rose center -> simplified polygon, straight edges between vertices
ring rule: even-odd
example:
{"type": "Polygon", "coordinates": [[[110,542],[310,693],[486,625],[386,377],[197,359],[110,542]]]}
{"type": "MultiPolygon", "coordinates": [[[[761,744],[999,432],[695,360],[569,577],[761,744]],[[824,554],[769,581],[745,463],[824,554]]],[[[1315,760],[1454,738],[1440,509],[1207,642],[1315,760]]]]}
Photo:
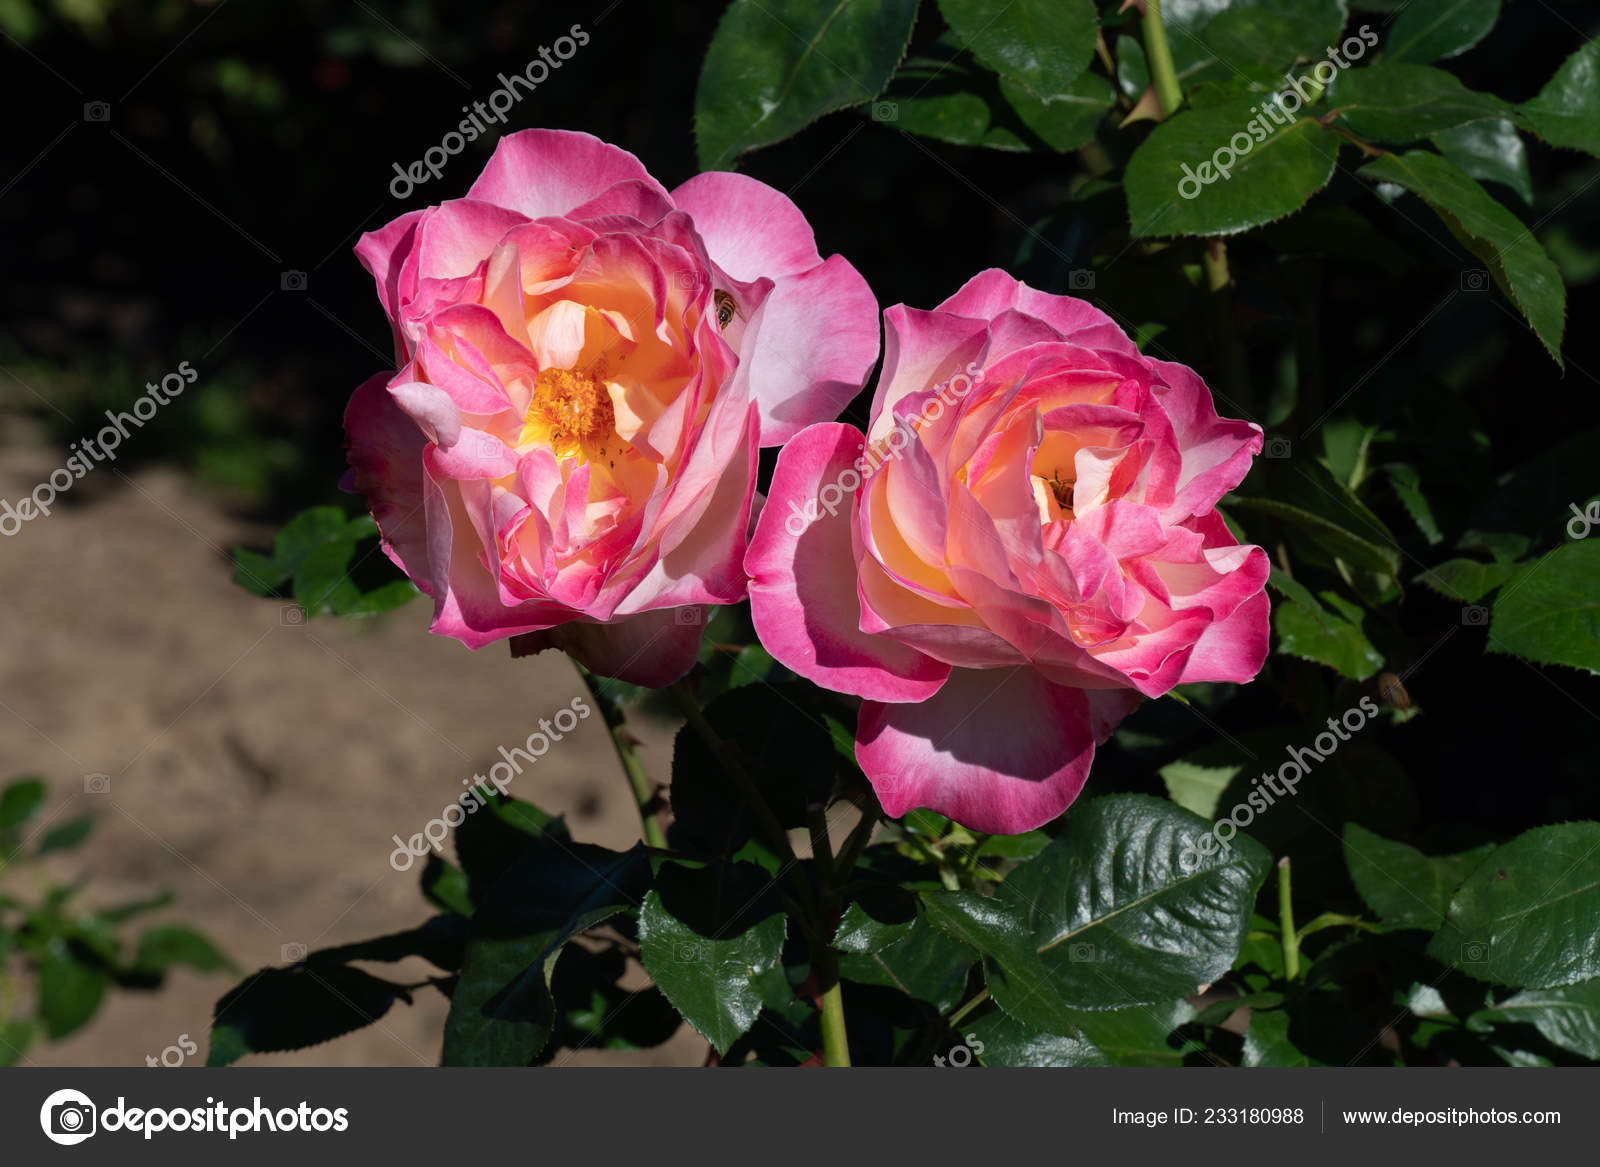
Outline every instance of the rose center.
{"type": "Polygon", "coordinates": [[[590,460],[606,457],[608,440],[615,437],[615,416],[611,398],[597,370],[547,369],[539,372],[518,444],[536,443],[547,446],[559,458],[581,457],[590,460]]]}

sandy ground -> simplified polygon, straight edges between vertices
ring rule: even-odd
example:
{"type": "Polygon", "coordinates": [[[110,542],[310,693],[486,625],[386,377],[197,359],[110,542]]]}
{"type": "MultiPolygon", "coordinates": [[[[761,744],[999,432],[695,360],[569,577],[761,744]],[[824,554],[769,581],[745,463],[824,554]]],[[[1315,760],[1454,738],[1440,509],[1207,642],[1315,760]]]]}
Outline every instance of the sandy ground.
{"type": "MultiPolygon", "coordinates": [[[[568,663],[552,654],[515,662],[499,647],[476,652],[424,632],[429,610],[420,600],[375,621],[286,622],[280,604],[251,596],[231,583],[227,548],[266,534],[243,524],[173,471],[154,470],[126,478],[100,467],[68,506],[0,541],[0,671],[0,777],[34,772],[48,778],[50,822],[93,812],[99,821],[91,842],[51,869],[53,874],[89,874],[88,901],[108,904],[172,888],[178,903],[149,920],[196,925],[246,969],[281,962],[285,945],[328,946],[414,926],[428,914],[413,874],[396,874],[389,865],[393,834],[412,835],[456,796],[462,783],[582,690],[568,663]],[[109,778],[105,793],[85,792],[87,774],[109,778]]],[[[36,1044],[28,1058],[37,1065],[138,1065],[189,1035],[204,1057],[212,1004],[232,981],[179,970],[157,994],[115,992],[90,1026],[57,1045],[36,1044]]],[[[625,848],[640,831],[601,721],[591,718],[514,783],[510,791],[567,817],[576,839],[625,848]]],[[[250,1059],[267,1065],[436,1065],[446,1004],[426,991],[366,1030],[305,1051],[250,1059]]],[[[15,500],[60,462],[50,450],[0,449],[0,497],[15,500]]],[[[569,1063],[700,1064],[705,1044],[686,1028],[666,1046],[641,1054],[579,1053],[569,1063]]],[[[667,773],[672,725],[638,725],[651,773],[667,773]]],[[[421,980],[429,965],[399,966],[398,979],[421,980]]]]}

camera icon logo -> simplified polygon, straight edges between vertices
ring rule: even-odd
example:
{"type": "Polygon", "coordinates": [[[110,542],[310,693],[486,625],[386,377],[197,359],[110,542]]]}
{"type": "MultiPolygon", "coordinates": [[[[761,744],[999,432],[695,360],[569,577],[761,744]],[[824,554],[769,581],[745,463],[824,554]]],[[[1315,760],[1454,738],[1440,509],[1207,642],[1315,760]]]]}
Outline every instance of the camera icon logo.
{"type": "Polygon", "coordinates": [[[674,960],[679,963],[690,964],[699,964],[707,957],[707,946],[698,942],[679,942],[674,947],[674,960]]]}
{"type": "Polygon", "coordinates": [[[1068,279],[1068,289],[1074,291],[1091,291],[1095,289],[1096,283],[1096,273],[1091,269],[1074,269],[1069,272],[1068,279]]]}
{"type": "Polygon", "coordinates": [[[1068,946],[1068,959],[1073,962],[1080,963],[1094,963],[1098,961],[1098,954],[1096,946],[1091,943],[1078,942],[1068,946]]]}
{"type": "Polygon", "coordinates": [[[704,622],[704,609],[698,606],[688,606],[675,609],[675,622],[681,626],[698,626],[704,622]]]}
{"type": "Polygon", "coordinates": [[[1263,456],[1270,459],[1285,459],[1291,457],[1292,445],[1290,439],[1279,436],[1272,436],[1267,439],[1263,446],[1263,456]]]}
{"type": "Polygon", "coordinates": [[[694,291],[701,287],[705,281],[704,275],[697,270],[686,268],[680,268],[673,271],[673,282],[675,287],[687,291],[694,291]]]}
{"type": "Polygon", "coordinates": [[[40,1117],[41,1128],[48,1139],[60,1145],[76,1145],[94,1135],[97,1129],[97,1107],[87,1096],[77,1090],[63,1089],[48,1095],[41,1108],[40,1117]]]}
{"type": "Polygon", "coordinates": [[[97,772],[84,775],[84,793],[89,794],[104,794],[109,793],[111,782],[110,776],[104,773],[97,772]]]}
{"type": "Polygon", "coordinates": [[[303,292],[307,290],[308,284],[308,277],[306,272],[298,270],[286,270],[281,273],[280,284],[281,290],[291,292],[303,292]]]}
{"type": "Polygon", "coordinates": [[[306,615],[304,609],[297,604],[287,604],[282,607],[280,613],[280,622],[283,627],[297,627],[306,625],[306,615]]]}
{"type": "Polygon", "coordinates": [[[872,120],[885,123],[893,123],[898,121],[898,104],[894,102],[879,101],[873,103],[871,114],[872,120]]]}
{"type": "Polygon", "coordinates": [[[1462,963],[1481,963],[1487,960],[1488,954],[1488,945],[1481,941],[1468,941],[1462,945],[1461,954],[1462,963]]]}
{"type": "Polygon", "coordinates": [[[1489,622],[1490,612],[1487,607],[1480,605],[1471,605],[1462,608],[1462,622],[1463,626],[1475,627],[1486,626],[1489,622]]]}
{"type": "Polygon", "coordinates": [[[1478,292],[1487,291],[1491,284],[1491,277],[1488,271],[1481,269],[1466,269],[1461,272],[1460,279],[1460,290],[1467,292],[1478,292]]]}
{"type": "Polygon", "coordinates": [[[296,942],[284,943],[280,948],[280,955],[283,962],[291,964],[301,962],[306,958],[307,952],[306,944],[296,942]]]}
{"type": "Polygon", "coordinates": [[[105,123],[110,121],[111,108],[109,103],[102,101],[85,102],[83,115],[84,121],[92,123],[105,123]]]}

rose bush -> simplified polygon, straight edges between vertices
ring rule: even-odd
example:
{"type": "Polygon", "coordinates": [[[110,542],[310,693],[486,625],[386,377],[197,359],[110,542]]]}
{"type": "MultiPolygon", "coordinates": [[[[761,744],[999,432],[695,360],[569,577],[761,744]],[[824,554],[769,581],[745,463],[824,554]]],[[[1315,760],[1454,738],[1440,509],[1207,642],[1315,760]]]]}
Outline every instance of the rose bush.
{"type": "Polygon", "coordinates": [[[515,636],[518,652],[559,646],[600,673],[650,685],[669,684],[692,665],[699,643],[698,605],[738,602],[746,594],[742,562],[748,538],[758,446],[780,443],[810,422],[832,417],[860,388],[878,353],[877,304],[861,276],[841,257],[821,258],[806,218],[788,198],[754,179],[728,173],[704,173],[668,193],[633,155],[586,134],[535,130],[504,138],[466,197],[406,214],[361,239],[356,252],[374,277],[394,334],[396,369],[358,387],[345,413],[351,487],[365,496],[389,555],[435,603],[432,630],[476,647],[515,636]]]}
{"type": "Polygon", "coordinates": [[[975,829],[1013,834],[1048,822],[1071,804],[1087,778],[1096,747],[1137,703],[1187,681],[1249,681],[1268,653],[1267,557],[1259,547],[1239,545],[1213,507],[1244,477],[1263,440],[1256,424],[1217,417],[1207,385],[1187,367],[1146,357],[1111,319],[1081,300],[1038,292],[995,269],[979,274],[932,312],[897,305],[886,312],[885,359],[865,436],[848,424],[820,424],[804,430],[785,446],[747,558],[753,618],[763,644],[785,666],[827,688],[863,697],[855,754],[889,816],[927,806],[975,829]],[[823,492],[851,494],[845,507],[816,506],[823,492]]]}

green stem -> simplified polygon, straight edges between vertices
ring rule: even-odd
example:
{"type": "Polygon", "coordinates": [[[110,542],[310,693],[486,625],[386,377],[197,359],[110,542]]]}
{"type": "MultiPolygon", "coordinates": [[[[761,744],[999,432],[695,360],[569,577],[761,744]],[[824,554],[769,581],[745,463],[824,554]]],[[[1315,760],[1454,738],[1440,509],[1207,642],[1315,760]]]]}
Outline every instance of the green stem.
{"type": "Polygon", "coordinates": [[[838,976],[838,954],[827,944],[818,951],[817,966],[820,980],[824,985],[820,1001],[820,1026],[822,1035],[824,1064],[829,1067],[847,1067],[851,1066],[841,986],[838,976]]]}
{"type": "Polygon", "coordinates": [[[1290,860],[1287,855],[1278,861],[1278,890],[1280,929],[1286,981],[1295,981],[1299,972],[1299,938],[1295,929],[1293,911],[1290,860]]]}
{"type": "Polygon", "coordinates": [[[620,706],[602,690],[594,675],[586,668],[574,661],[575,666],[600,710],[620,762],[627,777],[642,823],[645,843],[652,848],[667,849],[667,838],[660,822],[656,789],[636,751],[636,742],[628,730],[625,716],[620,706]]]}
{"type": "Polygon", "coordinates": [[[990,992],[987,988],[982,990],[952,1013],[948,1019],[948,1024],[952,1027],[956,1026],[975,1009],[990,998],[990,992]]]}
{"type": "Polygon", "coordinates": [[[1169,117],[1181,106],[1183,97],[1161,15],[1160,0],[1146,0],[1142,24],[1144,44],[1150,74],[1165,115],[1169,117]]]}

